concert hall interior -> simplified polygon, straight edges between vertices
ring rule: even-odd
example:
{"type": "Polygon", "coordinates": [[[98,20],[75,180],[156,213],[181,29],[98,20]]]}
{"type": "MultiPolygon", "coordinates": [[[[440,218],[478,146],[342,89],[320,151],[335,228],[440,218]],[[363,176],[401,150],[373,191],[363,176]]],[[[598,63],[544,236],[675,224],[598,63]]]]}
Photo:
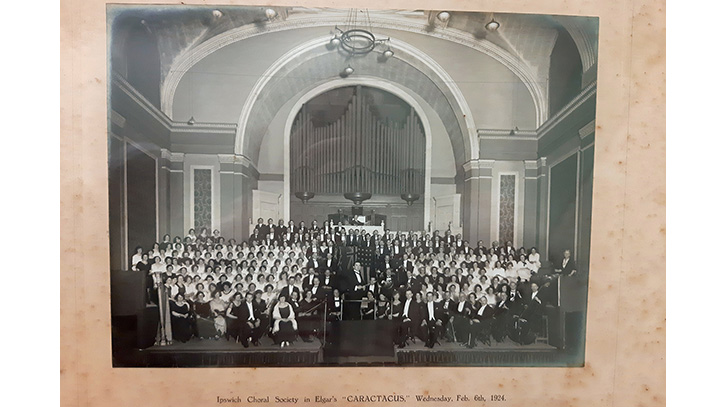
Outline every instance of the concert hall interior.
{"type": "Polygon", "coordinates": [[[295,7],[129,6],[109,6],[108,192],[113,364],[117,366],[306,366],[374,365],[581,366],[584,362],[593,183],[598,32],[598,18],[455,11],[405,11],[313,9],[295,7]]]}

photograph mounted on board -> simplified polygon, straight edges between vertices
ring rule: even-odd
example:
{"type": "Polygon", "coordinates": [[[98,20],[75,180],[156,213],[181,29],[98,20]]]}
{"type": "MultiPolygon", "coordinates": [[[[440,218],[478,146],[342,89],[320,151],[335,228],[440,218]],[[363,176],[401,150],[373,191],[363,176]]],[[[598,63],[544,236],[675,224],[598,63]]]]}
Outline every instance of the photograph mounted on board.
{"type": "Polygon", "coordinates": [[[419,10],[316,9],[299,7],[108,5],[108,160],[112,347],[113,367],[450,366],[528,366],[575,367],[584,365],[592,208],[598,50],[598,17],[419,10]]]}

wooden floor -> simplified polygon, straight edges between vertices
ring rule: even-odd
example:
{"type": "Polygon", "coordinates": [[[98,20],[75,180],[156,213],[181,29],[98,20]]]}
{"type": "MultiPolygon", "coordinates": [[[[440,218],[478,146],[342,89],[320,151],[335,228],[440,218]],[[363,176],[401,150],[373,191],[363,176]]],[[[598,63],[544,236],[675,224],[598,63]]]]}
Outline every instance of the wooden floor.
{"type": "Polygon", "coordinates": [[[177,341],[170,345],[162,346],[156,345],[147,349],[148,351],[159,352],[198,352],[202,351],[215,352],[252,352],[291,351],[318,351],[322,346],[320,340],[315,340],[312,342],[305,342],[301,340],[292,343],[291,346],[282,348],[278,345],[274,344],[273,340],[268,337],[263,337],[260,341],[260,346],[255,346],[251,344],[246,349],[242,344],[227,340],[223,338],[219,339],[202,339],[194,338],[184,343],[177,341]]]}
{"type": "Polygon", "coordinates": [[[473,348],[468,348],[457,343],[442,341],[431,349],[424,346],[422,341],[411,342],[404,348],[393,348],[390,356],[373,355],[367,356],[358,356],[342,355],[330,348],[328,353],[319,340],[315,339],[311,342],[298,340],[283,348],[276,344],[268,337],[262,337],[259,346],[250,345],[246,349],[242,344],[224,339],[200,339],[196,338],[184,343],[178,341],[166,346],[153,346],[142,351],[144,355],[144,365],[151,367],[217,367],[250,366],[260,367],[269,366],[371,366],[564,366],[566,362],[560,361],[561,353],[558,349],[545,343],[537,342],[527,345],[521,345],[508,338],[501,342],[492,341],[491,345],[478,344],[473,348]]]}
{"type": "Polygon", "coordinates": [[[424,346],[424,342],[419,340],[415,343],[411,343],[403,349],[396,349],[396,352],[425,351],[451,351],[474,352],[479,352],[483,350],[490,351],[513,351],[517,350],[538,351],[551,351],[557,349],[553,346],[543,343],[537,342],[527,345],[522,345],[515,342],[507,337],[501,342],[497,342],[492,340],[490,345],[486,345],[479,343],[473,348],[468,348],[457,343],[451,342],[441,341],[432,348],[428,348],[424,346]]]}

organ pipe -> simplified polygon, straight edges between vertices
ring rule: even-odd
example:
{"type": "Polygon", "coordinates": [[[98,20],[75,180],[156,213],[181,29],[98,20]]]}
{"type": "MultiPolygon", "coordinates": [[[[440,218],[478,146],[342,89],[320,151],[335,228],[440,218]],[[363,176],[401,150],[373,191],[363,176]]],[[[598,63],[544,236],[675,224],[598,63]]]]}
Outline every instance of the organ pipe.
{"type": "Polygon", "coordinates": [[[397,195],[404,193],[424,193],[425,139],[420,120],[414,109],[410,107],[402,122],[377,116],[365,96],[363,87],[357,86],[342,116],[333,121],[318,127],[313,126],[312,114],[307,105],[303,105],[294,123],[291,133],[291,149],[290,162],[293,176],[292,183],[293,192],[304,191],[319,193],[370,192],[374,194],[397,195]]]}

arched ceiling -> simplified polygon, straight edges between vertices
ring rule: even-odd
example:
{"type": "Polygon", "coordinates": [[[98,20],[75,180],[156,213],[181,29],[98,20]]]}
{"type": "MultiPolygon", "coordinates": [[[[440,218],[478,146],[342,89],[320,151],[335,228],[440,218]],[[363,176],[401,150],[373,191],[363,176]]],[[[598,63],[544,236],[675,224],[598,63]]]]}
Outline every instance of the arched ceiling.
{"type": "MultiPolygon", "coordinates": [[[[345,66],[340,63],[340,56],[335,53],[327,52],[323,46],[323,50],[314,50],[299,57],[282,67],[281,71],[269,79],[258,99],[265,103],[253,103],[247,120],[241,120],[239,130],[243,135],[238,151],[243,151],[253,162],[257,161],[262,140],[266,133],[268,125],[279,109],[293,95],[324,82],[340,78],[340,73],[345,66]]],[[[370,54],[362,58],[357,58],[355,62],[356,70],[366,75],[399,84],[404,87],[415,90],[418,95],[430,102],[437,114],[446,125],[446,130],[449,135],[457,164],[461,165],[471,157],[472,149],[469,143],[469,134],[463,133],[467,126],[463,123],[461,110],[454,101],[454,96],[444,87],[438,86],[433,79],[437,76],[422,66],[415,66],[413,62],[394,57],[383,63],[379,62],[376,54],[370,54]]]]}
{"type": "MultiPolygon", "coordinates": [[[[450,18],[445,24],[435,17],[439,12],[419,11],[369,11],[373,25],[382,18],[393,18],[398,22],[416,27],[420,33],[471,46],[493,46],[527,67],[537,81],[546,82],[549,64],[549,55],[559,30],[563,28],[572,36],[580,51],[583,67],[588,68],[596,63],[597,47],[597,19],[567,16],[557,16],[472,12],[450,12],[450,18]],[[496,32],[487,31],[483,25],[493,18],[502,24],[496,32]]],[[[333,24],[344,25],[348,10],[312,9],[293,7],[274,7],[278,15],[272,22],[265,15],[265,7],[204,6],[187,7],[111,6],[110,13],[114,33],[123,32],[124,28],[140,21],[156,36],[160,55],[161,89],[169,75],[174,73],[180,60],[185,58],[203,45],[234,30],[249,28],[261,34],[291,26],[299,26],[301,21],[308,21],[324,14],[331,16],[333,24]]],[[[546,96],[546,86],[542,85],[543,91],[546,96]]]]}
{"type": "MultiPolygon", "coordinates": [[[[478,128],[503,129],[537,129],[548,117],[548,85],[550,58],[558,35],[571,35],[581,55],[583,68],[596,65],[597,20],[561,16],[553,17],[534,15],[451,12],[450,20],[443,22],[436,17],[439,12],[421,11],[370,11],[371,27],[379,38],[391,37],[394,51],[398,40],[426,54],[448,74],[443,76],[411,58],[404,59],[398,51],[395,57],[382,64],[375,54],[353,61],[356,71],[391,81],[404,82],[424,98],[448,102],[435,108],[446,124],[458,164],[471,156],[477,142],[465,139],[478,128]],[[497,31],[487,31],[483,26],[494,17],[501,25],[497,31]],[[464,112],[456,101],[465,98],[472,110],[464,112]],[[454,81],[456,86],[447,88],[439,81],[454,81]]],[[[341,68],[341,56],[333,52],[313,52],[281,71],[287,77],[275,79],[264,93],[266,104],[253,104],[249,121],[235,119],[261,76],[284,55],[312,38],[325,38],[335,25],[344,25],[348,10],[289,8],[275,8],[278,17],[269,22],[262,7],[150,7],[110,6],[113,38],[123,38],[124,27],[142,25],[155,36],[159,55],[159,87],[143,94],[160,94],[159,108],[174,121],[186,121],[191,114],[199,121],[243,124],[252,136],[243,142],[254,157],[258,154],[265,119],[274,116],[275,108],[296,92],[320,80],[337,77],[341,68]]],[[[119,55],[112,53],[112,63],[136,64],[134,55],[119,55]]]]}

